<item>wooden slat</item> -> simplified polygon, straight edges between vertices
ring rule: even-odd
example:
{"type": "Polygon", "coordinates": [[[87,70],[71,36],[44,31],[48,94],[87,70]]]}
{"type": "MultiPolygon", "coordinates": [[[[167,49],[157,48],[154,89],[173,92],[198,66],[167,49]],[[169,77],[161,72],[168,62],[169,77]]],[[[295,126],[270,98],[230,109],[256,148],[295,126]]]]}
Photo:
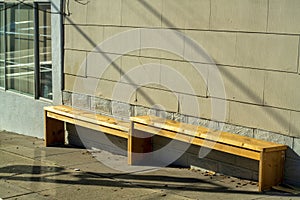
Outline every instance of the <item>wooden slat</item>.
{"type": "Polygon", "coordinates": [[[260,153],[258,152],[236,147],[223,144],[208,140],[202,139],[203,138],[192,137],[188,135],[182,134],[175,132],[167,130],[157,128],[145,125],[144,124],[134,123],[134,129],[143,131],[169,138],[189,143],[196,145],[205,147],[236,155],[256,160],[260,160],[260,153]]]}
{"type": "Polygon", "coordinates": [[[192,125],[174,121],[172,120],[168,120],[153,116],[140,116],[138,117],[131,117],[131,120],[139,123],[172,131],[182,133],[196,137],[199,137],[204,139],[208,139],[231,145],[245,148],[258,151],[262,151],[269,148],[269,151],[273,150],[275,151],[280,150],[284,150],[287,148],[286,145],[283,145],[256,139],[225,132],[215,131],[209,129],[204,127],[192,125]]]}
{"type": "Polygon", "coordinates": [[[128,139],[128,132],[110,127],[103,126],[98,124],[96,124],[89,122],[83,121],[79,119],[76,119],[72,117],[65,116],[60,114],[54,113],[48,111],[47,113],[47,117],[50,118],[56,119],[62,121],[77,125],[87,128],[106,133],[128,139]]]}
{"type": "Polygon", "coordinates": [[[65,106],[49,106],[44,109],[50,112],[60,114],[60,115],[70,117],[79,120],[95,124],[120,130],[126,132],[130,131],[129,130],[129,122],[125,122],[120,120],[117,120],[111,117],[101,115],[90,112],[72,108],[73,107],[65,106]]]}
{"type": "Polygon", "coordinates": [[[132,153],[133,145],[133,136],[132,138],[133,130],[133,122],[131,122],[130,125],[129,133],[127,134],[129,134],[128,137],[127,149],[128,159],[128,164],[130,165],[134,164],[134,157],[132,153]]]}
{"type": "Polygon", "coordinates": [[[268,147],[263,149],[263,152],[272,152],[283,151],[287,150],[288,147],[286,145],[282,145],[282,146],[268,147]]]}

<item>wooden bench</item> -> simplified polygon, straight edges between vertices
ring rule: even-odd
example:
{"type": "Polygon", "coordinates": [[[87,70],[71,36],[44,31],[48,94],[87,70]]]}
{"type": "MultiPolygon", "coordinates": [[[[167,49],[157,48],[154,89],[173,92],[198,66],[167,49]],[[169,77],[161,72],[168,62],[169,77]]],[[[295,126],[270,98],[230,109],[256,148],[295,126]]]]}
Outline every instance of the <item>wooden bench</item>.
{"type": "Polygon", "coordinates": [[[44,128],[45,140],[45,146],[48,146],[60,144],[65,144],[65,122],[105,133],[128,139],[129,123],[110,117],[101,115],[95,113],[73,108],[68,106],[62,106],[53,106],[45,107],[44,110],[45,130],[44,128]]]}
{"type": "Polygon", "coordinates": [[[234,134],[225,132],[219,132],[210,130],[207,128],[164,119],[152,116],[140,116],[138,117],[131,117],[131,124],[128,142],[128,160],[129,164],[138,164],[143,158],[143,153],[151,152],[152,147],[151,138],[146,135],[148,134],[159,135],[167,138],[174,139],[192,144],[209,148],[231,154],[256,160],[259,162],[259,191],[267,190],[283,181],[283,176],[285,153],[287,146],[234,134]]]}
{"type": "Polygon", "coordinates": [[[151,135],[157,135],[189,143],[195,145],[201,146],[228,153],[256,160],[259,162],[259,191],[266,190],[282,182],[284,165],[285,153],[287,146],[230,133],[213,131],[204,127],[187,124],[152,116],[147,116],[131,117],[130,123],[110,117],[97,114],[91,112],[73,108],[68,106],[50,106],[44,108],[45,118],[45,146],[50,146],[65,143],[65,122],[109,134],[128,139],[128,164],[138,164],[143,157],[143,153],[152,152],[152,145],[151,135]]]}

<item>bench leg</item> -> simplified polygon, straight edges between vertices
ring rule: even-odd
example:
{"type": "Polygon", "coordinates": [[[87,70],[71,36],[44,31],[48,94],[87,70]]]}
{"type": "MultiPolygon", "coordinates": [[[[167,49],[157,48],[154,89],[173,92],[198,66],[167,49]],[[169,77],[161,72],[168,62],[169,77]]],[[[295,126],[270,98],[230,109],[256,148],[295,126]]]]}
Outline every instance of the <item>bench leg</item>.
{"type": "Polygon", "coordinates": [[[148,153],[152,151],[152,145],[151,134],[134,129],[134,122],[131,122],[129,133],[128,142],[128,164],[131,165],[147,165],[147,163],[151,162],[149,159],[150,154],[148,153]]]}
{"type": "Polygon", "coordinates": [[[269,190],[273,186],[277,185],[283,181],[284,162],[285,158],[285,151],[276,151],[272,152],[261,152],[261,157],[259,167],[259,191],[269,190]]]}
{"type": "Polygon", "coordinates": [[[50,118],[47,117],[47,111],[45,111],[44,114],[44,121],[45,119],[44,127],[45,144],[46,148],[48,146],[60,144],[64,144],[65,140],[65,133],[64,126],[64,122],[56,119],[50,118]]]}

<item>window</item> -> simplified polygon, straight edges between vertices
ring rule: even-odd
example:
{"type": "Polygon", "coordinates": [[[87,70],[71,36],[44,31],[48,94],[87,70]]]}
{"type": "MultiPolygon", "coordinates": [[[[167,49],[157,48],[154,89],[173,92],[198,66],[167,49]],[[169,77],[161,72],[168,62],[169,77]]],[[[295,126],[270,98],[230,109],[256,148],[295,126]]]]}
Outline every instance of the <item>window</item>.
{"type": "Polygon", "coordinates": [[[46,98],[52,98],[52,61],[51,34],[51,15],[48,13],[52,10],[51,9],[50,5],[42,4],[40,4],[38,9],[43,10],[39,11],[39,51],[40,57],[39,57],[40,87],[40,96],[46,98]],[[42,12],[42,11],[48,11],[46,12],[42,12]]]}
{"type": "MultiPolygon", "coordinates": [[[[4,12],[2,11],[0,13],[0,87],[4,87],[4,76],[5,70],[4,72],[4,67],[5,59],[4,61],[5,55],[5,48],[4,41],[5,43],[4,36],[4,12]]],[[[3,10],[4,6],[0,4],[0,10],[2,10],[3,10]]]]}
{"type": "Polygon", "coordinates": [[[1,25],[1,29],[0,80],[0,87],[19,93],[24,94],[37,98],[44,97],[42,98],[52,99],[52,83],[51,38],[51,23],[50,4],[40,3],[4,3],[2,7],[0,15],[2,20],[1,25]]]}

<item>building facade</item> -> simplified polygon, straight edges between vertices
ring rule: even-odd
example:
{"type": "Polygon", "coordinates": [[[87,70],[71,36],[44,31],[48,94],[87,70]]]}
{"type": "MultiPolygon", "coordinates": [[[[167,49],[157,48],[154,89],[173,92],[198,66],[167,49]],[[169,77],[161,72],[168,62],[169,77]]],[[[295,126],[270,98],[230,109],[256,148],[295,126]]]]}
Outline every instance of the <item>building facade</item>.
{"type": "Polygon", "coordinates": [[[61,10],[61,2],[59,1],[27,1],[20,3],[22,1],[0,1],[0,41],[0,102],[1,100],[0,108],[1,112],[0,125],[1,129],[25,134],[43,138],[43,107],[52,104],[59,104],[62,102],[61,91],[61,85],[62,67],[61,63],[62,47],[61,32],[62,28],[61,24],[62,18],[60,14],[61,10]]]}
{"type": "MultiPolygon", "coordinates": [[[[5,1],[0,4],[1,16],[1,49],[0,84],[1,113],[0,124],[1,129],[43,137],[43,106],[53,104],[63,104],[117,117],[127,119],[131,116],[152,114],[192,124],[197,124],[252,137],[289,145],[286,159],[285,178],[287,182],[299,185],[300,156],[300,94],[298,90],[300,84],[299,65],[300,27],[299,0],[161,0],[116,0],[62,1],[32,1],[10,8],[19,1],[5,1]],[[45,27],[49,27],[49,21],[45,20],[44,14],[51,16],[51,38],[48,37],[50,33],[45,27]],[[40,27],[38,32],[34,31],[38,22],[40,27]]],[[[257,179],[257,170],[253,162],[214,152],[201,159],[197,155],[198,150],[191,147],[188,152],[181,156],[176,162],[181,165],[194,165],[222,172],[252,179],[257,179]]]]}

